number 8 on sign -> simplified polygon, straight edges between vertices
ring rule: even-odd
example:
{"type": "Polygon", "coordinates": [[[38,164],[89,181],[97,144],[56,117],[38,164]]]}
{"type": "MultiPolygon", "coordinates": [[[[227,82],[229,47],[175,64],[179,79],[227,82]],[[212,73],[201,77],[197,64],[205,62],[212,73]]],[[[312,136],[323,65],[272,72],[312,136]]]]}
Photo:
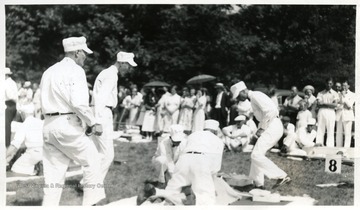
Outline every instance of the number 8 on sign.
{"type": "Polygon", "coordinates": [[[341,166],[342,162],[341,157],[340,155],[327,155],[326,157],[325,168],[325,172],[334,173],[341,173],[341,166]]]}

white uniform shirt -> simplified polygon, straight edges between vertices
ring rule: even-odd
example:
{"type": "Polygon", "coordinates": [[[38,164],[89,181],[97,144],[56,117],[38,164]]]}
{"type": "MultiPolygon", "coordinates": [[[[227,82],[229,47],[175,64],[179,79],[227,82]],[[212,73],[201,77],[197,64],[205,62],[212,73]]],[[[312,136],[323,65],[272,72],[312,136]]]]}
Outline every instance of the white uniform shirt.
{"type": "Polygon", "coordinates": [[[179,110],[179,109],[181,102],[181,97],[177,94],[173,95],[171,94],[165,98],[165,102],[164,102],[166,110],[172,114],[173,113],[178,110],[179,110]]]}
{"type": "Polygon", "coordinates": [[[346,121],[354,121],[355,119],[354,113],[353,106],[355,102],[355,93],[354,93],[349,90],[345,93],[340,94],[340,105],[339,116],[337,116],[337,120],[346,121]],[[347,108],[345,108],[345,104],[347,108]]]}
{"type": "Polygon", "coordinates": [[[154,156],[155,158],[161,156],[166,157],[167,162],[170,164],[175,164],[177,161],[180,155],[184,150],[185,145],[186,147],[186,138],[184,138],[178,146],[174,147],[172,147],[172,143],[169,137],[160,141],[159,142],[157,149],[154,156]]]}
{"type": "Polygon", "coordinates": [[[292,123],[288,123],[288,124],[284,130],[284,134],[286,135],[290,134],[294,134],[295,132],[295,127],[292,123]]]}
{"type": "Polygon", "coordinates": [[[55,112],[64,113],[75,112],[79,118],[83,120],[89,126],[95,125],[96,121],[89,106],[89,94],[85,72],[83,68],[75,63],[75,61],[70,58],[66,57],[63,60],[48,68],[43,74],[40,85],[41,93],[41,105],[43,114],[50,113],[57,113],[55,112]]]}
{"type": "Polygon", "coordinates": [[[16,83],[10,77],[6,79],[4,83],[5,87],[5,101],[12,100],[15,102],[19,101],[18,100],[18,89],[16,83]]]}
{"type": "Polygon", "coordinates": [[[194,132],[188,136],[187,143],[184,150],[184,153],[191,152],[200,152],[205,154],[209,158],[209,162],[211,163],[210,169],[212,173],[214,173],[218,172],[221,168],[222,156],[224,145],[224,141],[210,131],[197,131],[195,132],[194,132]]]}
{"type": "Polygon", "coordinates": [[[243,145],[248,142],[251,136],[252,131],[251,131],[250,127],[245,124],[242,125],[241,128],[238,128],[236,124],[234,125],[230,125],[226,127],[225,126],[222,130],[225,135],[229,137],[233,137],[233,139],[239,140],[242,144],[243,145]],[[246,135],[246,137],[242,137],[245,135],[246,135]]]}
{"type": "Polygon", "coordinates": [[[275,118],[278,117],[279,112],[277,107],[269,97],[263,93],[259,91],[253,91],[249,90],[248,95],[248,96],[250,100],[254,115],[259,122],[258,127],[264,129],[266,129],[271,121],[275,118]]]}
{"type": "Polygon", "coordinates": [[[331,91],[324,90],[318,93],[317,97],[317,101],[318,99],[320,103],[337,103],[339,100],[339,94],[335,91],[332,89],[329,90],[331,91]]]}
{"type": "Polygon", "coordinates": [[[13,141],[10,143],[18,149],[20,148],[22,143],[24,142],[24,143],[27,148],[31,148],[42,147],[43,145],[43,132],[42,134],[43,128],[43,121],[37,118],[30,116],[25,119],[25,120],[20,126],[16,132],[13,141]]]}
{"type": "Polygon", "coordinates": [[[95,112],[95,116],[98,120],[98,118],[104,110],[108,106],[115,108],[117,106],[118,100],[117,93],[118,69],[113,65],[112,64],[109,68],[105,69],[99,73],[94,84],[92,101],[91,103],[94,107],[95,112]]]}

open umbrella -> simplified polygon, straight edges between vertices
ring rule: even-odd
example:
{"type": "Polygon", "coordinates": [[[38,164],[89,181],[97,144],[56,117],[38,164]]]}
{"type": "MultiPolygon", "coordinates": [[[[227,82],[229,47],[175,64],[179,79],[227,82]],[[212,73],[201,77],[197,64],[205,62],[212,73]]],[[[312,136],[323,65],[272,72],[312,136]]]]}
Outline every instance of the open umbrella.
{"type": "Polygon", "coordinates": [[[196,76],[189,79],[189,80],[185,83],[190,85],[193,84],[200,84],[206,82],[211,81],[216,79],[217,78],[211,75],[202,74],[197,76],[196,76]]]}
{"type": "Polygon", "coordinates": [[[151,82],[150,82],[144,85],[144,87],[162,87],[167,86],[167,87],[171,86],[171,85],[165,82],[159,81],[153,81],[151,82]]]}

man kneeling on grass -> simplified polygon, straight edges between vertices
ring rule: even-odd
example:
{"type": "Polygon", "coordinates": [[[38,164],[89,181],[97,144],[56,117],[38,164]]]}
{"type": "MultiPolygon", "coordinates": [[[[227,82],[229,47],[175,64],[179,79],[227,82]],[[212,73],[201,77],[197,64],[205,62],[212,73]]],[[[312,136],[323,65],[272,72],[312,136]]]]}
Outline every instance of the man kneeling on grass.
{"type": "Polygon", "coordinates": [[[186,143],[186,136],[184,132],[184,129],[182,125],[175,124],[170,126],[170,137],[159,141],[156,152],[152,159],[152,162],[155,166],[158,175],[158,183],[159,181],[158,188],[165,188],[167,182],[170,178],[174,172],[175,164],[179,158],[179,156],[182,152],[186,143]]]}
{"type": "MultiPolygon", "coordinates": [[[[216,196],[214,178],[221,167],[222,155],[224,144],[222,140],[216,135],[219,129],[219,123],[214,120],[205,120],[204,131],[197,131],[188,136],[187,143],[184,149],[184,153],[181,154],[175,166],[173,175],[169,181],[165,190],[157,189],[150,185],[148,187],[145,191],[150,193],[146,193],[149,197],[153,195],[160,196],[160,194],[171,199],[171,202],[176,205],[184,205],[187,197],[181,198],[181,193],[186,186],[190,186],[196,198],[195,205],[214,205],[216,201],[216,196]]],[[[187,194],[191,196],[192,192],[187,194]]]]}

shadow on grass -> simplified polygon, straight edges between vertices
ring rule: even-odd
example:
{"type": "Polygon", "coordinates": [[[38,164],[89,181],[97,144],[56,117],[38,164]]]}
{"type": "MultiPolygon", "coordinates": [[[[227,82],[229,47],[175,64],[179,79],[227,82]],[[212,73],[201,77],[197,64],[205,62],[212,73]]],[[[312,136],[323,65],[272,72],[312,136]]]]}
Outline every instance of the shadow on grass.
{"type": "Polygon", "coordinates": [[[13,205],[16,206],[41,206],[42,204],[42,199],[40,200],[33,200],[21,201],[17,201],[19,200],[14,201],[13,205]]]}
{"type": "Polygon", "coordinates": [[[72,186],[74,190],[78,193],[79,196],[82,196],[83,194],[83,188],[81,187],[80,180],[72,179],[71,180],[67,180],[65,181],[65,185],[72,186]]]}

